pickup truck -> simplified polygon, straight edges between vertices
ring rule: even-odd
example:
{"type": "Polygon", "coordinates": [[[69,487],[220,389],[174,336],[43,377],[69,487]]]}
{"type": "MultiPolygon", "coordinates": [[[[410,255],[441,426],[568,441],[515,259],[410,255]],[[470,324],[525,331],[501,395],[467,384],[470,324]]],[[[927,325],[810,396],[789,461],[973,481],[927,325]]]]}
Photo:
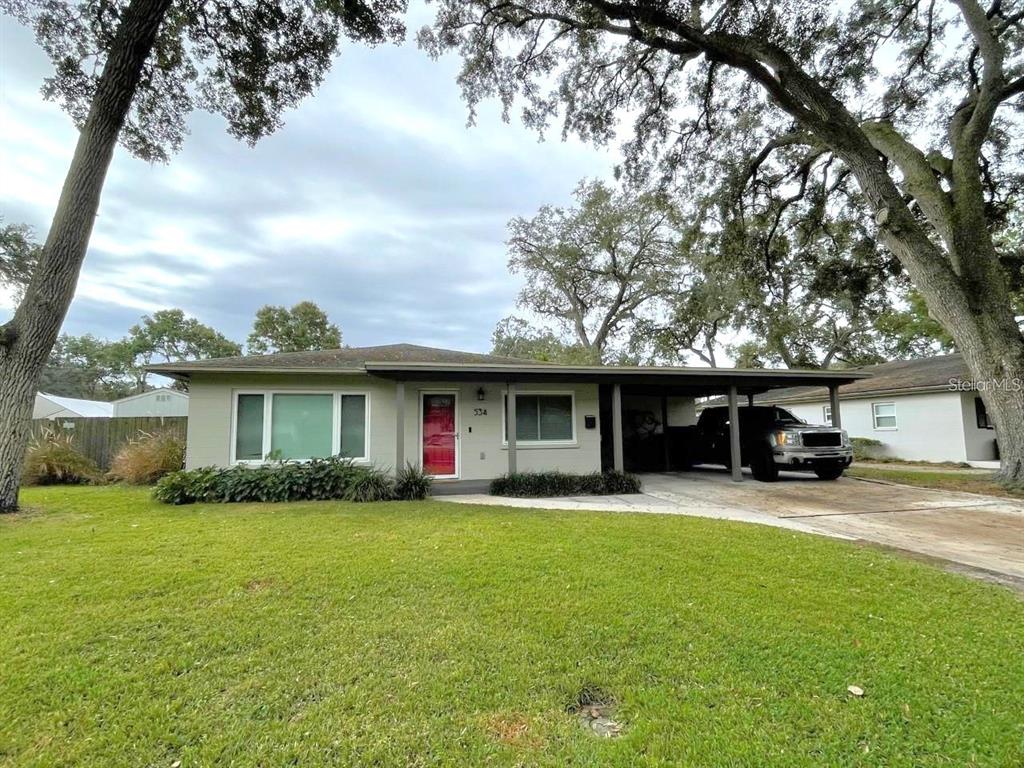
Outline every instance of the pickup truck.
{"type": "MultiPolygon", "coordinates": [[[[852,449],[847,433],[834,427],[810,425],[783,408],[775,406],[748,406],[739,408],[741,464],[750,467],[755,480],[770,482],[777,480],[780,469],[814,472],[820,479],[836,480],[852,462],[852,449]]],[[[688,460],[694,464],[707,463],[731,465],[728,407],[711,407],[703,410],[691,435],[688,460]]]]}

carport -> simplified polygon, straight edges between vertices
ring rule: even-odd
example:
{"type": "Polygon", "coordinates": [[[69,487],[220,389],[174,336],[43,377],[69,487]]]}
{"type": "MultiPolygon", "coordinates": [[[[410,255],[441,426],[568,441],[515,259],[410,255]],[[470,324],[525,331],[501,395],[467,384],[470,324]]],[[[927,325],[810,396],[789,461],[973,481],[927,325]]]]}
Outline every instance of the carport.
{"type": "Polygon", "coordinates": [[[624,439],[624,403],[629,397],[657,401],[660,407],[660,422],[663,433],[661,465],[658,469],[671,470],[669,427],[669,403],[674,398],[692,398],[725,397],[728,406],[732,480],[739,482],[743,479],[740,461],[741,439],[739,424],[739,412],[741,397],[751,406],[755,396],[776,389],[813,386],[827,389],[833,417],[832,426],[841,427],[841,411],[838,393],[839,386],[869,375],[852,371],[841,371],[652,367],[648,368],[616,368],[607,372],[608,412],[611,422],[611,467],[620,471],[627,468],[626,445],[624,439]]]}
{"type": "MultiPolygon", "coordinates": [[[[607,434],[609,446],[609,467],[621,471],[626,469],[626,451],[623,432],[623,398],[640,397],[652,398],[660,404],[661,424],[667,426],[670,400],[675,398],[727,397],[729,411],[731,469],[733,481],[741,481],[739,413],[740,399],[745,397],[749,406],[755,396],[776,389],[813,386],[827,388],[832,408],[833,426],[842,425],[838,387],[869,375],[853,371],[821,370],[708,368],[660,366],[570,366],[540,363],[525,363],[521,365],[466,363],[436,364],[390,362],[386,363],[366,362],[367,373],[396,380],[398,465],[404,461],[404,383],[419,381],[504,381],[506,389],[509,421],[515,422],[516,385],[531,383],[597,383],[602,393],[602,441],[607,434]],[[608,433],[604,425],[610,422],[611,429],[608,433]]],[[[516,473],[518,457],[515,430],[510,430],[507,441],[508,473],[516,473]]],[[[663,458],[665,470],[669,468],[669,452],[666,438],[663,458]]]]}

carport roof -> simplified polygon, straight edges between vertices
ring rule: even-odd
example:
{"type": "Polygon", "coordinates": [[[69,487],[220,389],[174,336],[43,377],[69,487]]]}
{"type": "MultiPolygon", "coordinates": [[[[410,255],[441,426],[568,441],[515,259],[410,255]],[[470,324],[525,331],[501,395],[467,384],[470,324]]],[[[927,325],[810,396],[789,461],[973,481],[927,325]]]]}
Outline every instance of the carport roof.
{"type": "Polygon", "coordinates": [[[404,344],[382,346],[216,359],[153,365],[146,368],[155,373],[186,379],[197,373],[264,373],[312,375],[348,373],[363,373],[396,380],[423,381],[442,379],[457,381],[559,382],[584,381],[621,384],[633,388],[671,389],[678,392],[715,393],[734,385],[745,395],[780,387],[844,385],[869,375],[861,372],[820,370],[708,368],[675,366],[619,366],[563,365],[513,358],[404,344]]]}

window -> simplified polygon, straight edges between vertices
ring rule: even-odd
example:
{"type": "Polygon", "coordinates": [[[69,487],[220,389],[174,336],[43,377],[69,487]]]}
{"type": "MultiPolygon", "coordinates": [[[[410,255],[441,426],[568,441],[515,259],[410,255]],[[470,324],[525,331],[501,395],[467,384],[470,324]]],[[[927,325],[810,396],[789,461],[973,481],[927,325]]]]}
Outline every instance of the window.
{"type": "Polygon", "coordinates": [[[872,403],[872,409],[874,429],[879,430],[897,430],[896,407],[894,403],[872,403]]]}
{"type": "Polygon", "coordinates": [[[974,401],[976,420],[976,424],[979,429],[994,429],[994,426],[989,419],[985,405],[983,401],[980,397],[976,397],[974,401]]]}
{"type": "Polygon", "coordinates": [[[339,455],[348,458],[362,458],[366,456],[366,397],[362,395],[351,395],[343,394],[340,398],[341,402],[340,435],[339,455]]]}
{"type": "Polygon", "coordinates": [[[833,425],[832,418],[832,410],[831,405],[824,405],[823,408],[823,423],[827,425],[833,425]]]}
{"type": "Polygon", "coordinates": [[[240,394],[237,399],[236,406],[236,420],[235,461],[257,461],[262,460],[264,453],[263,447],[264,433],[264,396],[260,394],[240,394]]]}
{"type": "Polygon", "coordinates": [[[354,459],[365,459],[367,455],[367,396],[363,394],[320,392],[261,392],[257,393],[238,393],[235,400],[234,443],[233,462],[261,462],[268,458],[299,461],[336,455],[354,459]]]}
{"type": "Polygon", "coordinates": [[[276,458],[286,460],[302,460],[332,455],[333,398],[332,394],[274,394],[272,400],[270,453],[276,458]]]}
{"type": "MultiPolygon", "coordinates": [[[[516,442],[532,443],[551,442],[571,443],[575,441],[574,398],[572,394],[516,394],[516,442]]],[[[505,401],[506,415],[504,421],[506,425],[504,439],[507,443],[507,395],[505,401]]]]}

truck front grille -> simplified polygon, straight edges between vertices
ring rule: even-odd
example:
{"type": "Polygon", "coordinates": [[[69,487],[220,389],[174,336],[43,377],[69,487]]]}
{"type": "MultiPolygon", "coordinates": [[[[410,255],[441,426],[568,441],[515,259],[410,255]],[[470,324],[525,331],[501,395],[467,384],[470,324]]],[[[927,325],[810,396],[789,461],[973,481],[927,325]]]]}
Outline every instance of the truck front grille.
{"type": "Polygon", "coordinates": [[[804,447],[837,447],[842,445],[842,437],[840,432],[807,432],[802,434],[802,439],[804,447]]]}

